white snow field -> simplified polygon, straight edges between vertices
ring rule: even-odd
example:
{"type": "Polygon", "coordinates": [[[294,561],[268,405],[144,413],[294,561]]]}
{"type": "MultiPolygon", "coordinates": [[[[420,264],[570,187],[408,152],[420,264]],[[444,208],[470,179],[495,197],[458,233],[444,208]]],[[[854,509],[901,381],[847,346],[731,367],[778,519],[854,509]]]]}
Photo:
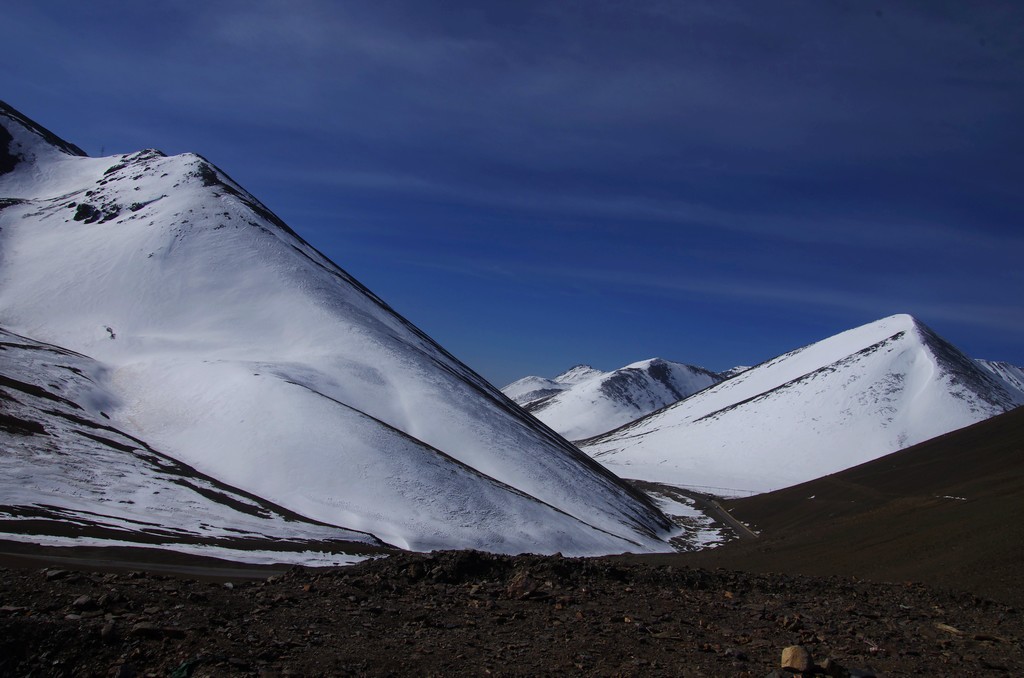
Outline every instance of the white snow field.
{"type": "Polygon", "coordinates": [[[0,326],[22,336],[75,351],[96,362],[91,378],[105,395],[101,407],[111,425],[203,474],[316,521],[372,534],[393,545],[411,549],[476,548],[501,552],[557,552],[575,555],[664,549],[672,526],[646,498],[535,421],[298,236],[254,198],[202,157],[190,154],[169,157],[152,150],[104,158],[89,158],[7,107],[0,104],[0,326]]]}
{"type": "Polygon", "coordinates": [[[604,372],[582,365],[552,379],[532,376],[521,379],[503,388],[503,392],[561,435],[571,440],[587,438],[612,430],[669,405],[721,381],[723,377],[702,368],[655,358],[634,363],[610,372],[604,372]]]}
{"type": "Polygon", "coordinates": [[[767,361],[630,425],[579,443],[582,449],[622,476],[691,487],[709,488],[718,494],[746,494],[785,487],[845,469],[1012,409],[1024,402],[1024,393],[1012,390],[909,315],[896,315],[859,327],[767,361]]]}
{"type": "Polygon", "coordinates": [[[289,561],[288,551],[303,551],[300,562],[327,557],[322,551],[359,553],[346,558],[360,560],[384,545],[371,535],[313,522],[252,495],[206,477],[112,426],[105,411],[117,407],[118,397],[103,385],[106,368],[85,356],[0,330],[0,464],[0,523],[4,539],[59,545],[115,542],[126,538],[155,548],[252,551],[273,546],[279,560],[289,561]]]}

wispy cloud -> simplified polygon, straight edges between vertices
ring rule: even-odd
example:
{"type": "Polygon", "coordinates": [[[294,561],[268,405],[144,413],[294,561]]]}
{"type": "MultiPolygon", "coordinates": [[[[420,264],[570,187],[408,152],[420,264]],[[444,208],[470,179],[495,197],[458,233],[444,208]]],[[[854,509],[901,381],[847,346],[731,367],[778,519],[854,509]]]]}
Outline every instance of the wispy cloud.
{"type": "Polygon", "coordinates": [[[474,289],[497,292],[526,279],[599,300],[617,290],[684,305],[698,299],[864,317],[899,310],[1023,339],[1019,253],[1024,250],[1021,155],[1024,151],[1024,56],[1018,39],[1023,10],[1012,3],[892,3],[877,7],[855,3],[714,1],[452,3],[211,0],[203,3],[90,3],[52,0],[4,8],[10,30],[0,48],[11,93],[50,109],[43,120],[91,150],[148,146],[204,152],[261,197],[342,264],[353,250],[390,272],[410,266],[442,276],[473,276],[474,289]]]}

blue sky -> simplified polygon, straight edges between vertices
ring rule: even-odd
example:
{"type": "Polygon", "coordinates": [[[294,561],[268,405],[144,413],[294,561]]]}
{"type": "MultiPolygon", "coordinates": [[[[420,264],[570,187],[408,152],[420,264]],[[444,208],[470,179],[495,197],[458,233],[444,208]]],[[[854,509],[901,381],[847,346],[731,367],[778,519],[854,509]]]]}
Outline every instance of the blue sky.
{"type": "Polygon", "coordinates": [[[5,7],[0,98],[95,156],[155,147],[169,153],[197,151],[228,172],[312,243],[499,387],[527,373],[552,376],[581,361],[607,370],[654,355],[718,369],[749,364],[894,312],[911,312],[973,356],[1024,362],[1024,9],[1016,2],[605,2],[223,1],[147,3],[33,1],[5,7]]]}

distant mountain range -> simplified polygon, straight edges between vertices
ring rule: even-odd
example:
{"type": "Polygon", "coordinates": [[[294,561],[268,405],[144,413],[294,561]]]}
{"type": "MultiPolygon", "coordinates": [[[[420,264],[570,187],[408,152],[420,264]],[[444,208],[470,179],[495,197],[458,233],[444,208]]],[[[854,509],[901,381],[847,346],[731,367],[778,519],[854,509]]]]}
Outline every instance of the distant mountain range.
{"type": "Polygon", "coordinates": [[[838,471],[1023,405],[1024,370],[1011,364],[971,360],[910,315],[888,317],[761,363],[720,373],[656,358],[607,372],[580,365],[552,379],[528,376],[498,391],[301,238],[266,207],[204,158],[191,154],[169,157],[155,150],[95,159],[0,102],[0,464],[0,531],[3,539],[51,543],[124,543],[239,556],[239,551],[275,551],[263,559],[344,563],[395,547],[419,550],[454,548],[581,555],[665,550],[679,532],[645,495],[616,476],[744,493],[780,488],[838,471]]]}
{"type": "Polygon", "coordinates": [[[774,358],[615,430],[578,442],[582,449],[622,476],[686,486],[701,486],[735,494],[761,492],[799,483],[845,469],[1024,405],[1021,370],[1005,363],[975,362],[910,315],[897,315],[856,328],[774,358]]]}
{"type": "Polygon", "coordinates": [[[7,528],[30,515],[100,530],[117,529],[124,540],[191,539],[237,534],[294,539],[349,539],[361,545],[388,544],[410,549],[473,548],[504,552],[560,552],[577,555],[665,549],[672,526],[647,498],[532,418],[300,237],[260,202],[208,161],[194,153],[170,157],[153,150],[93,159],[5,104],[0,104],[0,326],[5,327],[1,381],[0,520],[7,528]]]}
{"type": "Polygon", "coordinates": [[[587,438],[616,428],[689,396],[723,380],[724,376],[699,367],[655,358],[631,364],[610,372],[604,372],[585,365],[579,365],[552,379],[533,376],[523,378],[503,388],[503,392],[539,419],[570,440],[587,438]]]}

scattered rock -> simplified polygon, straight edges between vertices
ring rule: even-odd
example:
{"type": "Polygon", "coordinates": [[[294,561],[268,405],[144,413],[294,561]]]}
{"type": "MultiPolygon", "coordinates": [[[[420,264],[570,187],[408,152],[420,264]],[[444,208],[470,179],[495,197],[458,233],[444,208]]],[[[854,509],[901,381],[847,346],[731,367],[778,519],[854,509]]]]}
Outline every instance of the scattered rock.
{"type": "Polygon", "coordinates": [[[753,574],[652,565],[611,558],[579,559],[456,553],[405,554],[337,570],[295,568],[268,582],[234,581],[232,588],[154,574],[122,575],[117,579],[88,574],[46,579],[43,571],[0,570],[0,653],[0,676],[95,675],[99,676],[340,675],[524,675],[765,676],[792,678],[797,675],[842,678],[883,675],[1024,675],[1024,617],[1007,606],[915,585],[881,584],[849,579],[753,574]],[[934,628],[939,619],[955,619],[960,635],[934,628]],[[95,609],[71,604],[84,597],[94,599],[95,609]],[[811,665],[811,653],[830,659],[811,665]],[[890,651],[870,652],[880,642],[890,651]],[[790,656],[780,663],[783,646],[790,656]]]}
{"type": "Polygon", "coordinates": [[[110,620],[100,630],[101,640],[105,643],[112,643],[117,640],[116,625],[114,621],[110,620]]]}
{"type": "Polygon", "coordinates": [[[85,223],[93,223],[99,220],[103,213],[93,205],[86,203],[77,204],[76,212],[73,218],[76,221],[82,221],[85,223]]]}
{"type": "Polygon", "coordinates": [[[935,628],[955,636],[963,636],[964,632],[950,625],[943,623],[936,623],[935,628]]]}
{"type": "Polygon", "coordinates": [[[162,637],[163,633],[159,626],[151,622],[140,622],[133,625],[130,631],[131,635],[146,638],[156,639],[162,637]]]}
{"type": "Polygon", "coordinates": [[[823,674],[832,678],[848,678],[849,672],[844,666],[834,659],[830,658],[820,664],[819,669],[819,673],[823,674]]]}
{"type": "Polygon", "coordinates": [[[747,654],[742,651],[735,648],[728,648],[724,651],[726,655],[732,657],[736,660],[742,662],[746,662],[750,660],[747,654]]]}
{"type": "Polygon", "coordinates": [[[536,594],[538,590],[539,586],[538,582],[531,577],[529,573],[522,569],[514,575],[506,588],[506,595],[510,598],[520,600],[524,600],[536,594]]]}
{"type": "Polygon", "coordinates": [[[129,663],[125,663],[123,664],[119,664],[111,668],[108,674],[111,678],[136,678],[139,674],[135,666],[129,663]]]}
{"type": "Polygon", "coordinates": [[[781,659],[781,668],[801,673],[810,671],[812,667],[811,657],[808,651],[802,646],[795,645],[783,648],[781,659]]]}
{"type": "Polygon", "coordinates": [[[91,596],[85,595],[80,595],[72,604],[73,607],[80,610],[92,610],[97,608],[98,606],[95,600],[91,596]]]}

